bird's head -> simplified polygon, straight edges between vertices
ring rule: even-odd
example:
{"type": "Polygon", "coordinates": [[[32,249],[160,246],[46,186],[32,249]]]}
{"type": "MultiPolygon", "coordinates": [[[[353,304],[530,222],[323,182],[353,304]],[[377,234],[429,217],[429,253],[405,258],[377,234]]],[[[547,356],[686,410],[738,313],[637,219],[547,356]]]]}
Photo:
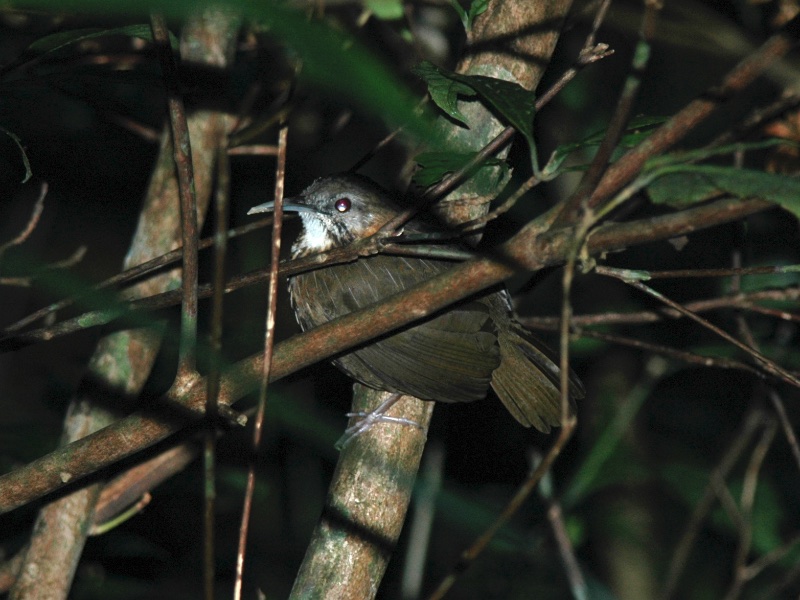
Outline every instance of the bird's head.
{"type": "MultiPolygon", "coordinates": [[[[295,197],[285,199],[283,206],[284,211],[298,213],[303,223],[303,232],[292,247],[292,255],[296,257],[340,247],[371,235],[392,218],[400,210],[392,201],[388,192],[367,178],[351,174],[339,174],[318,179],[295,197]]],[[[251,208],[248,214],[274,211],[274,202],[268,202],[251,208]]]]}

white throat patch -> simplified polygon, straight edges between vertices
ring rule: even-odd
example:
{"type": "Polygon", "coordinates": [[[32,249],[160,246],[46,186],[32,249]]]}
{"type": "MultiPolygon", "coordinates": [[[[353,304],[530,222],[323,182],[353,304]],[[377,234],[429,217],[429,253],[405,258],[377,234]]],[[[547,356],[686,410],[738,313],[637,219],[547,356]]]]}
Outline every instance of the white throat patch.
{"type": "Polygon", "coordinates": [[[332,247],[334,242],[329,233],[327,228],[322,220],[318,215],[307,212],[300,212],[299,214],[303,223],[303,232],[296,244],[302,246],[304,251],[309,252],[319,252],[324,251],[332,247]]]}

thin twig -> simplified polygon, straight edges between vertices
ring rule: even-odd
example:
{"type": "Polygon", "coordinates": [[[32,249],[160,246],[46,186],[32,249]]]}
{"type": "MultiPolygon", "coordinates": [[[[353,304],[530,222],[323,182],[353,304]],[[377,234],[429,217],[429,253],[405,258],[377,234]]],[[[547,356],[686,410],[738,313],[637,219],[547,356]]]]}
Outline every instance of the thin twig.
{"type": "Polygon", "coordinates": [[[467,222],[459,226],[459,232],[472,232],[479,229],[492,220],[497,218],[512,208],[520,198],[540,182],[536,176],[532,176],[524,183],[499,206],[485,215],[467,222]]]}
{"type": "MultiPolygon", "coordinates": [[[[694,364],[705,367],[741,370],[757,376],[762,377],[763,373],[750,364],[724,357],[701,355],[647,342],[640,340],[614,334],[573,327],[571,334],[574,339],[582,337],[600,340],[615,344],[626,346],[678,360],[690,364],[694,364]]],[[[546,328],[551,331],[557,330],[557,326],[546,328]]],[[[523,322],[527,327],[527,320],[523,322]]]]}
{"type": "Polygon", "coordinates": [[[800,106],[800,95],[796,94],[792,94],[787,96],[779,98],[771,104],[765,107],[757,107],[750,115],[728,131],[722,134],[712,141],[709,147],[721,146],[732,143],[738,139],[740,139],[755,128],[760,127],[784,115],[787,111],[795,109],[800,106]]]}
{"type": "Polygon", "coordinates": [[[692,278],[719,277],[750,275],[796,273],[800,272],[800,265],[770,265],[754,267],[742,267],[719,269],[691,269],[660,271],[646,271],[648,279],[692,278]]]}
{"type": "Polygon", "coordinates": [[[769,396],[778,416],[784,431],[784,434],[789,444],[798,467],[798,471],[800,471],[800,447],[792,425],[788,418],[784,405],[782,400],[775,390],[769,389],[769,396]]]}
{"type": "MultiPolygon", "coordinates": [[[[591,254],[620,249],[634,245],[687,234],[719,224],[736,220],[771,207],[770,203],[758,200],[722,200],[672,214],[625,223],[607,224],[593,231],[587,242],[587,251],[591,254]]],[[[137,318],[136,311],[160,309],[180,304],[181,294],[179,290],[160,294],[125,304],[127,311],[119,306],[87,313],[52,326],[0,338],[0,353],[9,351],[95,326],[104,325],[118,318],[137,318]]],[[[326,266],[347,262],[379,252],[382,242],[380,233],[372,237],[348,246],[286,262],[281,267],[279,274],[284,277],[326,266]]],[[[522,231],[512,244],[520,243],[523,250],[518,258],[513,259],[501,251],[495,253],[500,266],[517,264],[519,268],[532,269],[544,266],[539,257],[553,254],[571,232],[557,231],[543,235],[535,231],[522,231]]],[[[268,270],[262,269],[231,279],[226,286],[226,293],[268,279],[268,270]]],[[[200,297],[210,297],[212,286],[205,284],[198,289],[200,297]]],[[[497,274],[497,280],[487,281],[487,286],[498,283],[504,276],[497,274]]],[[[138,325],[147,325],[146,319],[138,325]]]]}
{"type": "Polygon", "coordinates": [[[563,74],[559,78],[547,91],[540,96],[542,106],[546,104],[565,87],[579,72],[583,68],[614,53],[606,43],[596,43],[596,35],[604,21],[611,2],[610,0],[600,0],[598,8],[594,16],[591,29],[584,42],[575,64],[563,74]]]}
{"type": "MultiPolygon", "coordinates": [[[[71,255],[63,259],[45,265],[42,272],[71,268],[79,263],[85,257],[87,250],[87,246],[79,246],[71,255]]],[[[36,273],[32,275],[17,277],[0,277],[0,285],[16,286],[21,287],[30,287],[33,283],[42,273],[36,273]]]]}
{"type": "Polygon", "coordinates": [[[27,224],[23,230],[13,239],[1,245],[0,246],[0,260],[4,254],[10,248],[24,243],[35,229],[39,222],[44,206],[44,201],[48,191],[48,183],[42,182],[40,189],[40,194],[35,202],[27,224]]]}
{"type": "MultiPolygon", "coordinates": [[[[763,308],[753,303],[760,301],[795,302],[800,299],[800,286],[774,290],[761,290],[716,298],[685,303],[685,308],[695,313],[730,308],[736,308],[761,312],[763,308]]],[[[657,310],[620,313],[606,313],[575,315],[572,321],[574,327],[584,326],[620,324],[648,324],[668,319],[677,319],[685,317],[681,312],[667,308],[662,308],[657,310]]],[[[526,317],[522,322],[528,327],[552,330],[557,328],[560,322],[558,317],[526,317]]],[[[786,318],[781,311],[777,311],[780,318],[786,318]]]]}
{"type": "Polygon", "coordinates": [[[740,502],[742,519],[739,531],[739,541],[733,573],[734,577],[730,587],[725,596],[726,600],[734,600],[740,596],[742,589],[748,580],[747,575],[746,562],[752,541],[753,533],[752,513],[759,473],[767,452],[774,438],[777,428],[776,422],[772,419],[766,423],[760,439],[754,448],[744,476],[740,502]]]}
{"type": "Polygon", "coordinates": [[[780,378],[794,386],[800,387],[800,380],[793,374],[781,367],[754,348],[741,342],[723,330],[660,293],[638,281],[628,279],[613,272],[616,270],[605,267],[598,267],[595,272],[619,278],[635,288],[659,300],[710,330],[754,358],[765,370],[772,375],[780,378]]]}
{"type": "Polygon", "coordinates": [[[571,292],[575,271],[575,266],[578,255],[585,242],[586,236],[594,221],[591,214],[587,212],[582,217],[576,228],[576,231],[566,258],[566,262],[562,275],[562,289],[561,316],[559,332],[560,359],[559,364],[560,372],[561,422],[565,424],[570,416],[570,378],[569,355],[569,333],[572,315],[571,292]]]}
{"type": "Polygon", "coordinates": [[[594,16],[591,29],[589,35],[588,35],[584,44],[584,50],[595,46],[596,35],[604,21],[611,3],[611,0],[600,0],[598,8],[594,16]]]}
{"type": "MultiPolygon", "coordinates": [[[[96,295],[98,291],[114,286],[132,282],[180,260],[183,248],[179,248],[125,270],[91,287],[79,295],[64,299],[42,308],[7,327],[3,330],[5,334],[10,334],[52,314],[70,306],[82,298],[96,295]]],[[[272,216],[233,229],[225,233],[229,240],[264,227],[272,223],[272,216]]],[[[199,249],[205,249],[211,247],[216,239],[212,236],[200,240],[199,249]]],[[[211,294],[207,288],[205,297],[211,294]]],[[[68,260],[75,261],[76,257],[72,257],[68,260]]]]}
{"type": "Polygon", "coordinates": [[[523,483],[515,494],[497,518],[467,549],[463,551],[459,560],[449,575],[443,579],[429,598],[433,600],[438,600],[444,597],[456,581],[459,575],[471,565],[497,533],[519,509],[535,489],[541,479],[550,468],[574,432],[576,425],[575,417],[571,417],[562,423],[562,428],[557,439],[542,461],[523,483]]]}
{"type": "Polygon", "coordinates": [[[264,347],[258,407],[253,430],[253,449],[248,468],[248,474],[243,507],[237,556],[234,595],[234,600],[240,600],[242,591],[243,571],[250,516],[255,488],[255,464],[261,441],[267,398],[267,391],[271,370],[275,336],[275,316],[277,308],[277,297],[283,211],[283,202],[286,161],[286,149],[289,126],[283,125],[279,131],[279,137],[274,196],[272,243],[264,347]]]}
{"type": "Polygon", "coordinates": [[[683,570],[687,562],[692,547],[698,535],[703,521],[711,509],[715,496],[713,480],[725,481],[738,460],[749,444],[753,436],[762,425],[764,421],[765,415],[763,411],[753,410],[745,419],[741,429],[733,438],[730,445],[720,460],[719,464],[713,471],[709,482],[700,500],[696,505],[684,532],[672,556],[669,567],[665,584],[660,597],[665,600],[673,596],[683,570]]]}
{"type": "Polygon", "coordinates": [[[782,29],[736,65],[723,79],[720,85],[710,88],[672,117],[635,148],[629,151],[608,169],[587,201],[587,207],[595,207],[600,205],[635,178],[640,172],[647,160],[663,152],[678,142],[715,112],[726,102],[735,97],[765,71],[765,69],[790,51],[797,43],[798,34],[800,34],[800,14],[787,23],[782,29]]]}
{"type": "Polygon", "coordinates": [[[197,201],[195,191],[191,146],[185,108],[178,87],[178,73],[170,43],[169,33],[163,14],[153,13],[151,17],[151,26],[153,38],[160,62],[166,90],[171,129],[174,159],[176,166],[181,212],[182,250],[182,298],[180,352],[177,376],[178,382],[196,371],[198,285],[198,246],[197,201]]]}
{"type": "MultiPolygon", "coordinates": [[[[577,559],[563,519],[563,510],[554,493],[551,473],[548,472],[537,487],[540,495],[548,506],[547,514],[565,571],[573,596],[577,600],[582,600],[588,598],[588,591],[584,577],[577,559]]],[[[536,451],[533,457],[535,466],[541,459],[541,455],[536,451]]]]}
{"type": "MultiPolygon", "coordinates": [[[[455,302],[501,282],[517,271],[511,265],[534,271],[562,262],[571,242],[571,229],[543,232],[538,228],[527,226],[498,249],[496,260],[483,259],[460,264],[430,280],[421,283],[376,305],[361,309],[280,343],[273,358],[272,378],[277,379],[297,370],[430,315],[455,302]]],[[[180,429],[182,422],[138,413],[121,420],[99,432],[41,457],[32,463],[0,476],[0,513],[9,511],[64,486],[63,473],[69,473],[73,481],[110,465],[158,441],[180,429]]],[[[608,225],[598,228],[587,242],[588,252],[595,253],[622,248],[645,240],[666,239],[740,218],[768,208],[771,204],[761,201],[719,201],[708,205],[635,223],[608,225]]],[[[261,356],[254,356],[240,361],[223,375],[220,402],[226,406],[253,390],[253,380],[258,379],[261,371],[261,356]]],[[[168,405],[179,405],[191,419],[202,413],[205,401],[206,384],[199,376],[188,390],[172,390],[161,400],[168,405]]],[[[300,264],[307,268],[321,257],[295,262],[293,268],[300,264]]]]}
{"type": "Polygon", "coordinates": [[[565,202],[554,225],[559,226],[575,221],[578,217],[579,211],[601,179],[607,168],[612,155],[624,133],[631,116],[634,104],[638,94],[642,78],[650,58],[650,46],[655,30],[656,18],[662,7],[661,0],[645,0],[645,9],[639,29],[639,39],[633,53],[630,71],[604,137],[582,179],[570,198],[565,202]]]}
{"type": "Polygon", "coordinates": [[[204,430],[203,459],[205,485],[204,490],[204,588],[207,600],[213,600],[215,576],[215,539],[216,461],[217,419],[220,387],[220,373],[222,365],[223,303],[224,298],[225,264],[228,238],[227,233],[230,208],[229,198],[230,190],[230,164],[225,148],[219,147],[216,158],[217,176],[217,185],[214,205],[216,214],[215,220],[213,289],[210,330],[209,335],[210,360],[206,406],[206,421],[204,430]]]}
{"type": "MultiPolygon", "coordinates": [[[[778,562],[800,543],[800,534],[795,534],[790,540],[760,557],[744,569],[744,576],[748,581],[754,578],[767,567],[778,562]]],[[[767,598],[775,598],[779,596],[767,593],[762,597],[767,598]]]]}
{"type": "Polygon", "coordinates": [[[356,172],[365,164],[371,160],[382,149],[390,143],[404,130],[401,126],[388,134],[372,148],[353,165],[347,170],[350,172],[356,172]]]}
{"type": "Polygon", "coordinates": [[[277,156],[279,149],[276,145],[266,145],[262,144],[260,145],[245,145],[232,147],[228,149],[228,154],[232,156],[236,155],[261,156],[277,156]]]}

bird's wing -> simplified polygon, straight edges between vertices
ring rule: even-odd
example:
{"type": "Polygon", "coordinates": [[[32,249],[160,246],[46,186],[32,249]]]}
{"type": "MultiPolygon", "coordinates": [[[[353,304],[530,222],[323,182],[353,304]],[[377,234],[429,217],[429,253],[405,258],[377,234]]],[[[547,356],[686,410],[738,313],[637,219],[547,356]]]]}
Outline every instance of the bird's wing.
{"type": "MultiPolygon", "coordinates": [[[[499,365],[500,357],[496,333],[487,308],[481,301],[471,301],[456,306],[429,320],[389,335],[336,359],[337,364],[355,379],[373,387],[406,393],[425,399],[456,402],[476,400],[486,395],[493,370],[499,365]]],[[[450,267],[449,263],[424,259],[388,256],[376,256],[312,272],[306,276],[316,276],[315,289],[324,290],[331,300],[327,314],[318,316],[326,321],[372,304],[430,278],[450,267]]]]}

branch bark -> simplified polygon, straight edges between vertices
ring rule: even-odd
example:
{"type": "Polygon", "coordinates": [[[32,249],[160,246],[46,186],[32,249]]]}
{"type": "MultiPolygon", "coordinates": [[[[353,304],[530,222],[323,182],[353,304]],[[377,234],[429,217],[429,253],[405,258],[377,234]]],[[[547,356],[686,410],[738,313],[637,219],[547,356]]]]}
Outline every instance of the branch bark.
{"type": "MultiPolygon", "coordinates": [[[[420,424],[420,429],[405,425],[375,426],[346,445],[341,454],[321,519],[314,533],[292,590],[291,598],[323,597],[328,598],[374,598],[402,528],[424,448],[434,404],[405,395],[393,408],[392,415],[420,424]]],[[[511,80],[532,91],[540,79],[555,47],[563,21],[572,0],[552,0],[541,2],[520,2],[516,0],[495,0],[476,21],[470,36],[470,47],[456,70],[462,73],[478,74],[511,80]]],[[[464,152],[481,149],[505,128],[504,124],[479,102],[461,102],[460,107],[470,123],[469,130],[441,117],[439,125],[454,148],[464,152]]],[[[444,220],[450,223],[461,223],[485,215],[496,182],[483,180],[489,168],[466,182],[446,198],[444,220]]],[[[386,399],[385,393],[356,385],[353,407],[355,412],[372,411],[386,399]]]]}
{"type": "MultiPolygon", "coordinates": [[[[53,502],[40,511],[29,546],[10,596],[16,600],[28,598],[66,598],[85,543],[89,527],[94,523],[94,509],[103,484],[97,483],[53,502]]],[[[101,339],[91,359],[87,378],[68,410],[62,442],[65,446],[109,425],[118,413],[109,408],[108,398],[98,398],[96,392],[99,386],[117,391],[124,397],[135,397],[145,383],[160,347],[160,335],[152,329],[139,329],[116,333],[101,339]]],[[[178,209],[175,170],[169,134],[164,132],[159,157],[124,268],[130,268],[171,250],[180,242],[180,213],[178,209]]],[[[201,141],[194,158],[199,204],[204,213],[210,196],[212,165],[217,147],[224,141],[226,120],[222,115],[207,112],[193,115],[189,123],[193,139],[201,141]]],[[[184,41],[193,40],[184,57],[208,63],[206,56],[229,55],[236,29],[229,17],[217,11],[207,11],[202,17],[191,20],[185,31],[184,41]]],[[[180,283],[180,271],[176,269],[142,283],[130,291],[130,298],[144,297],[170,289],[180,283]]],[[[65,481],[70,478],[65,470],[61,475],[65,481]]]]}
{"type": "MultiPolygon", "coordinates": [[[[275,381],[312,364],[427,316],[459,300],[499,283],[517,271],[509,264],[516,264],[518,268],[533,271],[562,263],[572,244],[573,230],[569,228],[537,233],[530,225],[502,247],[510,258],[504,261],[485,259],[464,263],[443,274],[373,306],[355,312],[282,342],[276,346],[270,380],[275,381]]],[[[92,474],[160,441],[202,415],[205,404],[206,383],[204,378],[197,378],[183,393],[173,392],[160,402],[161,412],[136,413],[0,477],[0,515],[63,488],[69,482],[92,474]]],[[[587,251],[593,255],[625,248],[630,245],[667,239],[741,219],[771,207],[770,203],[759,200],[728,200],[674,214],[631,223],[607,225],[601,228],[588,240],[587,251]]],[[[224,373],[220,385],[220,405],[229,405],[256,389],[261,371],[261,355],[255,355],[239,362],[224,373]]]]}

